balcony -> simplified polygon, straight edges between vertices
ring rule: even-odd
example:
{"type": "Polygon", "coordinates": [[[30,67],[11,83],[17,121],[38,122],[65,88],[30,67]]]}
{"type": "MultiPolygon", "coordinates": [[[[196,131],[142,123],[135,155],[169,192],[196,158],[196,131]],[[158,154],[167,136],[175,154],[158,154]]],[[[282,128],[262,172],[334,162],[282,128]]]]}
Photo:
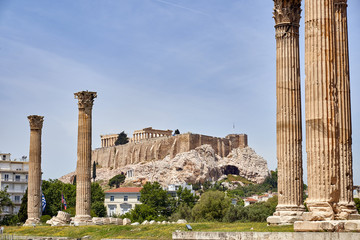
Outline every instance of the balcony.
{"type": "Polygon", "coordinates": [[[2,177],[1,182],[5,182],[18,183],[26,183],[29,181],[26,179],[13,179],[7,178],[3,178],[2,177]]]}

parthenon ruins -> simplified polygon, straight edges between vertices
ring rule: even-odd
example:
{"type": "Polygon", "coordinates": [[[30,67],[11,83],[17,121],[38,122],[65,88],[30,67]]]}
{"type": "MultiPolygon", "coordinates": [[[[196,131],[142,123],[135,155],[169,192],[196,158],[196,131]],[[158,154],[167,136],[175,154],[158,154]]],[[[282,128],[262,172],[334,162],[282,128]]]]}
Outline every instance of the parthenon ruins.
{"type": "MultiPolygon", "coordinates": [[[[140,130],[135,130],[133,134],[133,137],[128,141],[131,142],[139,142],[146,139],[161,137],[168,136],[172,136],[172,130],[163,130],[153,129],[152,127],[148,127],[140,130]]],[[[119,135],[120,134],[109,134],[107,135],[100,135],[101,139],[101,147],[110,147],[115,146],[115,143],[119,135]]]]}

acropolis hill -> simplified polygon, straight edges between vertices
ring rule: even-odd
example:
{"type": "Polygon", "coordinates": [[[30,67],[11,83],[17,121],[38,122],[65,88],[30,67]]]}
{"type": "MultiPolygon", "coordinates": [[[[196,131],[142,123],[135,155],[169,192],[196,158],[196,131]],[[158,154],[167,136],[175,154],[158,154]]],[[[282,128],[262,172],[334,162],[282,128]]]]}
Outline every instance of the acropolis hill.
{"type": "Polygon", "coordinates": [[[114,144],[117,137],[117,134],[109,135],[101,135],[103,146],[104,146],[104,139],[110,139],[106,136],[111,136],[111,145],[105,145],[106,146],[92,151],[92,161],[94,161],[103,167],[110,168],[119,168],[131,164],[153,161],[162,160],[168,155],[173,159],[177,153],[187,152],[205,144],[209,144],[214,149],[216,154],[222,157],[226,157],[234,148],[243,148],[248,146],[247,138],[247,134],[232,134],[228,135],[224,138],[215,137],[198,134],[188,133],[172,136],[171,131],[157,130],[150,128],[144,128],[146,129],[134,131],[134,136],[128,144],[115,146],[114,144]],[[167,132],[169,134],[160,136],[163,132],[167,132]]]}
{"type": "MultiPolygon", "coordinates": [[[[173,135],[171,130],[157,130],[150,127],[134,131],[133,136],[127,144],[114,146],[119,134],[101,135],[101,147],[92,151],[92,162],[97,163],[96,174],[96,180],[103,180],[106,182],[112,177],[123,172],[126,174],[126,183],[142,184],[147,181],[156,181],[163,185],[186,182],[191,183],[203,182],[208,180],[215,181],[223,178],[228,174],[238,175],[256,183],[262,183],[269,174],[266,160],[256,154],[256,152],[248,146],[248,138],[246,134],[230,134],[223,138],[215,137],[192,133],[188,133],[173,135]]],[[[59,179],[64,182],[71,182],[74,177],[75,173],[69,173],[59,179]]]]}

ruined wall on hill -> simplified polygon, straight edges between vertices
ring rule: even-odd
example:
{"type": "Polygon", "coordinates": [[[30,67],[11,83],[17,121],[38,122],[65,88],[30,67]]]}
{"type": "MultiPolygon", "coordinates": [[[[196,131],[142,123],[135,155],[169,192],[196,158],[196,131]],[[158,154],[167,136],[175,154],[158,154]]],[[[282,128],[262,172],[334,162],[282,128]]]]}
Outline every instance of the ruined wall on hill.
{"type": "Polygon", "coordinates": [[[225,157],[230,153],[232,149],[240,147],[247,147],[247,134],[233,134],[229,135],[225,138],[220,138],[198,134],[186,133],[174,136],[145,139],[136,143],[128,143],[124,145],[121,145],[96,149],[92,151],[92,161],[96,162],[103,167],[117,169],[130,164],[135,164],[137,163],[155,161],[164,159],[169,154],[170,158],[174,158],[176,154],[192,150],[202,145],[207,144],[211,145],[217,155],[225,157]]]}

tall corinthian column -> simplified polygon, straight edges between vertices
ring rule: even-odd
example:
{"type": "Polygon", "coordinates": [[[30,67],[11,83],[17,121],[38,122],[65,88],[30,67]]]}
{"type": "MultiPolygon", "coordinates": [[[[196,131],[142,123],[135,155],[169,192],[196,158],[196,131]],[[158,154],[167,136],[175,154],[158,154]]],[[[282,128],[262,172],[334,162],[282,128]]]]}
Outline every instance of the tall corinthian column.
{"type": "Polygon", "coordinates": [[[276,37],[276,84],[277,106],[277,148],[278,170],[278,204],[274,215],[268,218],[269,224],[277,224],[292,223],[301,219],[301,216],[305,209],[303,205],[302,150],[301,104],[300,77],[299,38],[299,25],[301,9],[301,0],[274,0],[274,13],[276,37]]]}
{"type": "Polygon", "coordinates": [[[30,140],[29,161],[28,184],[28,197],[27,210],[28,218],[24,225],[29,226],[40,223],[41,197],[40,187],[41,185],[41,135],[43,123],[44,116],[32,115],[28,117],[30,124],[30,140]]]}
{"type": "Polygon", "coordinates": [[[340,188],[339,143],[338,118],[338,98],[336,76],[335,46],[334,7],[334,0],[305,0],[305,72],[306,76],[305,83],[305,101],[306,123],[306,140],[308,175],[308,193],[307,206],[310,212],[307,216],[307,220],[333,220],[339,198],[340,192],[340,188]]]}
{"type": "Polygon", "coordinates": [[[83,91],[74,94],[76,99],[78,99],[79,114],[78,121],[78,137],[77,160],[76,176],[77,180],[76,187],[76,215],[73,223],[80,224],[85,223],[89,220],[91,220],[90,212],[91,208],[91,148],[92,126],[92,109],[94,100],[97,96],[96,92],[83,91]]]}
{"type": "Polygon", "coordinates": [[[353,198],[353,182],[352,159],[352,132],[351,115],[350,92],[349,65],[348,35],[347,26],[347,0],[334,0],[335,21],[336,55],[336,62],[337,84],[339,108],[339,145],[340,167],[340,194],[339,205],[342,212],[353,213],[357,213],[357,212],[353,198]]]}

